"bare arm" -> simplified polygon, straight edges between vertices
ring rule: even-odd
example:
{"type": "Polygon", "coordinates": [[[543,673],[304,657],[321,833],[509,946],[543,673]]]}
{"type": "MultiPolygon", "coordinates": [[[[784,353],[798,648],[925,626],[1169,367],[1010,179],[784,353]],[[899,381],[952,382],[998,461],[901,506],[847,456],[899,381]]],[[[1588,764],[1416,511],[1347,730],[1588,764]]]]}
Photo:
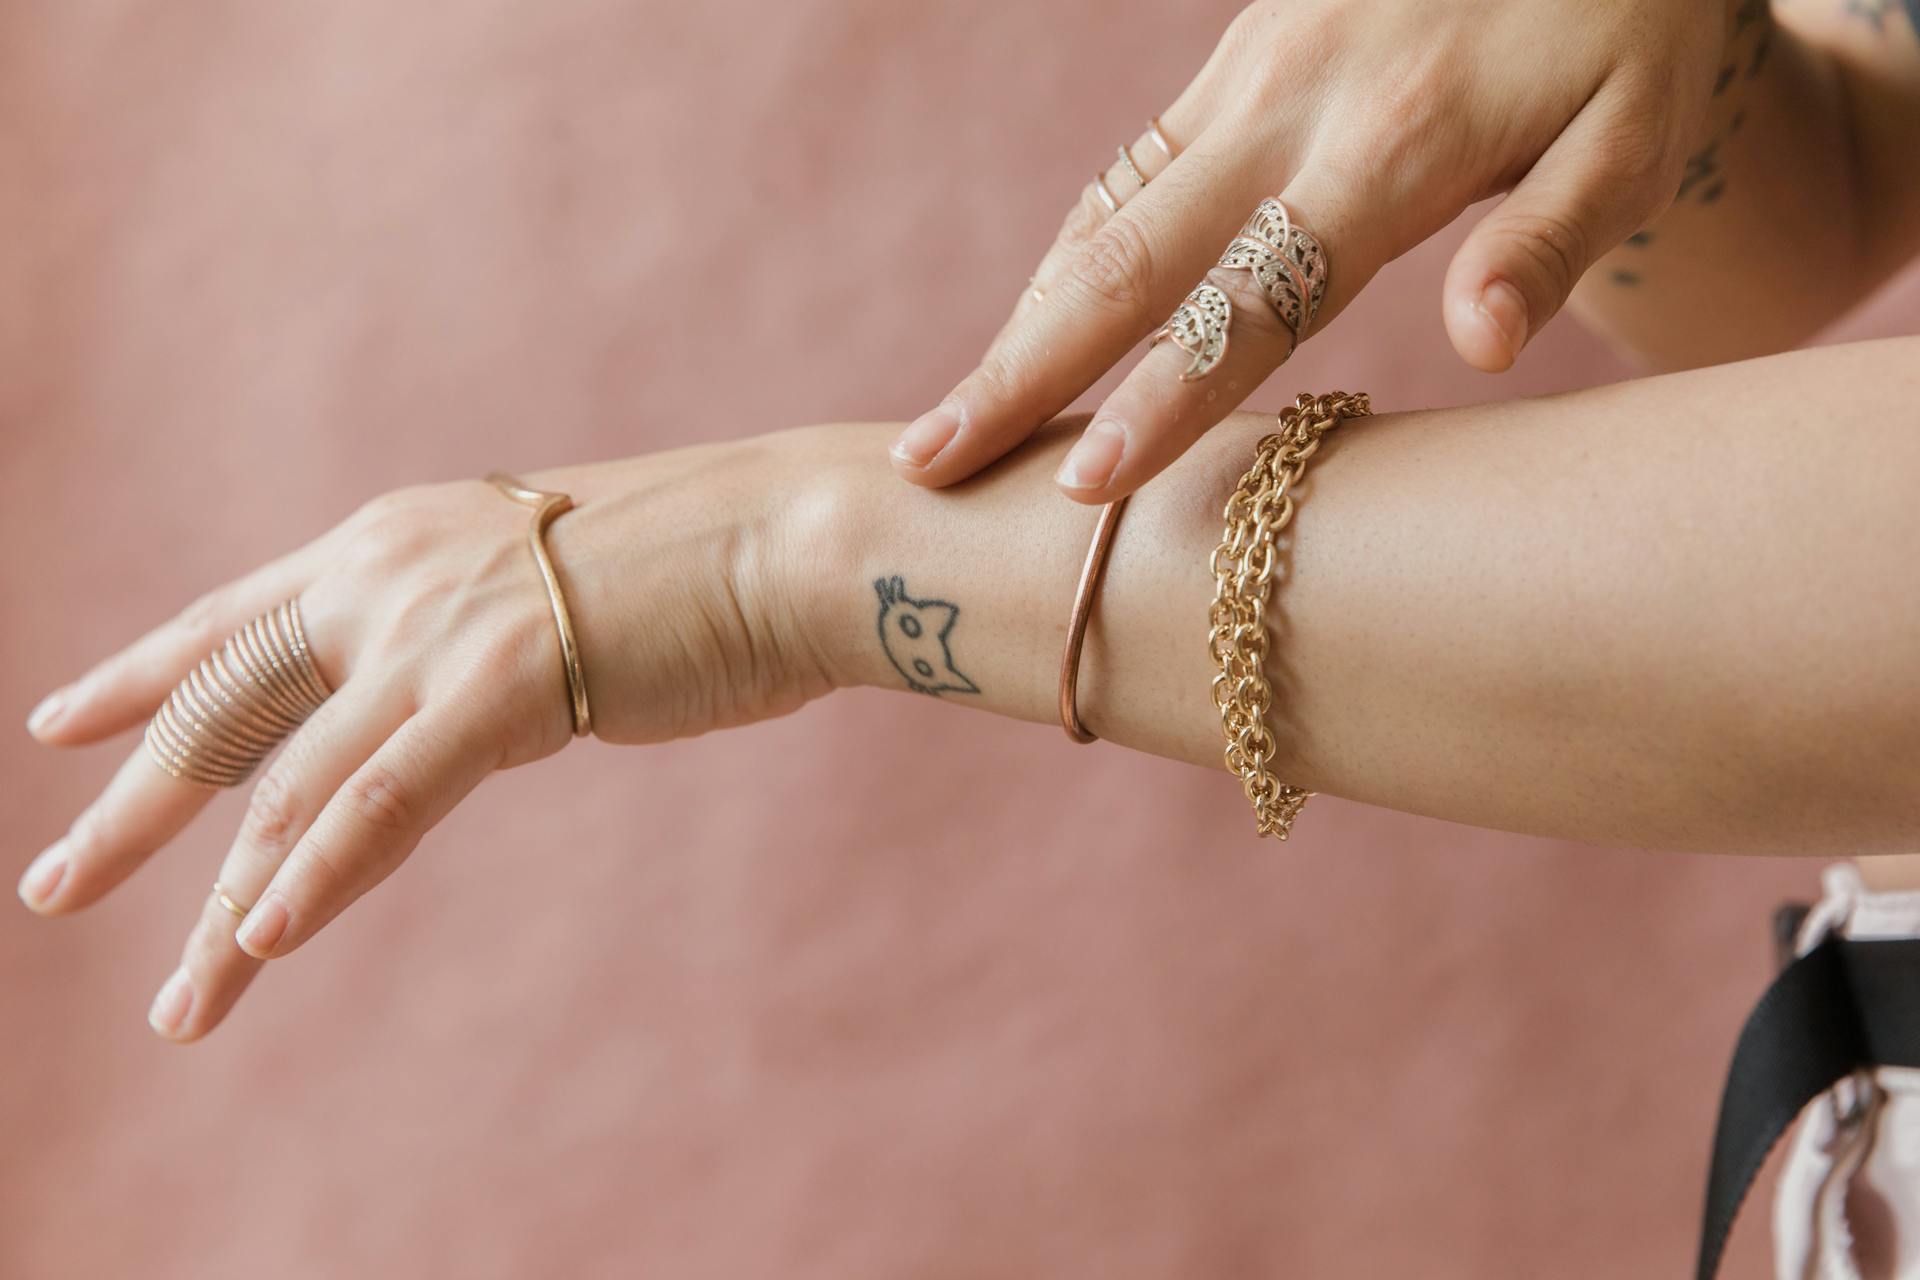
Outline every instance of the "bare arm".
{"type": "MultiPolygon", "coordinates": [[[[1920,846],[1920,394],[1920,338],[1826,349],[1530,401],[1383,417],[1346,425],[1315,465],[1300,510],[1275,653],[1281,778],[1318,790],[1477,825],[1612,843],[1737,852],[1873,854],[1920,846]]],[[[1058,433],[985,479],[944,495],[899,486],[873,461],[867,428],[819,428],[795,442],[827,477],[796,501],[789,562],[800,566],[802,644],[818,652],[831,683],[907,687],[902,661],[927,658],[940,698],[1042,722],[1054,718],[1056,666],[1067,606],[1094,513],[1061,501],[1037,501],[1064,440],[1058,433]],[[932,642],[888,646],[881,582],[922,605],[928,633],[952,605],[951,676],[932,642]]],[[[1222,757],[1203,639],[1220,505],[1271,419],[1243,415],[1200,443],[1126,511],[1090,636],[1081,689],[1084,718],[1104,739],[1218,768],[1222,757]]],[[[588,657],[611,667],[612,637],[593,636],[588,657]]]]}
{"type": "Polygon", "coordinates": [[[1675,200],[1667,212],[1588,272],[1572,301],[1588,323],[1659,368],[1692,367],[1786,349],[1841,315],[1920,251],[1920,0],[1784,0],[1770,14],[1763,0],[1744,0],[1735,9],[1733,36],[1716,85],[1708,132],[1694,148],[1675,200]]]}
{"type": "MultiPolygon", "coordinates": [[[[1531,401],[1353,421],[1332,436],[1303,489],[1272,656],[1282,779],[1382,805],[1486,826],[1664,848],[1812,854],[1900,852],[1920,846],[1920,429],[1920,338],[1838,347],[1531,401]]],[[[1094,513],[1046,488],[1066,432],[1033,441],[993,472],[941,493],[900,485],[873,445],[887,427],[825,427],[549,473],[534,480],[580,501],[548,531],[579,633],[596,735],[615,742],[659,741],[777,715],[842,685],[909,688],[1031,720],[1051,720],[1065,610],[1094,513]]],[[[30,727],[49,746],[93,742],[140,724],[227,634],[294,598],[329,698],[265,769],[216,879],[248,912],[244,923],[210,894],[151,1016],[162,1035],[191,1041],[219,1024],[264,960],[291,954],[395,867],[486,774],[559,751],[574,730],[550,604],[526,549],[526,511],[472,480],[385,494],[310,544],[218,590],[45,700],[30,727]]],[[[1083,717],[1112,742],[1212,766],[1222,761],[1203,646],[1219,508],[1269,421],[1239,414],[1134,498],[1123,522],[1084,658],[1083,717]]],[[[19,892],[33,911],[62,916],[92,904],[183,829],[211,794],[135,750],[99,798],[25,870],[19,892]]],[[[216,750],[222,713],[199,692],[174,726],[191,751],[216,750]]]]}

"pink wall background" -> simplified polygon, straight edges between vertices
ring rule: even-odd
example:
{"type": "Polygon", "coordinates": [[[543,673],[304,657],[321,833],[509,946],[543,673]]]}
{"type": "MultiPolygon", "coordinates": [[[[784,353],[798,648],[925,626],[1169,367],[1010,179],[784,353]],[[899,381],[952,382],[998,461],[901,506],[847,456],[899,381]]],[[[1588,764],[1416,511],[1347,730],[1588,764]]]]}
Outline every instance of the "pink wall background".
{"type": "MultiPolygon", "coordinates": [[[[99,908],[55,924],[0,909],[0,1276],[280,1275],[801,1277],[1678,1275],[1688,1266],[1718,1080],[1740,1018],[1768,975],[1767,913],[1814,883],[1813,864],[1664,856],[1493,834],[1322,799],[1285,849],[1258,844],[1229,778],[876,691],[837,696],[785,721],[659,749],[585,746],[487,784],[389,884],[255,984],[224,1029],[184,1050],[147,1031],[146,1003],[173,963],[239,811],[232,795],[99,908]]],[[[833,0],[739,7],[629,0],[431,5],[32,0],[0,9],[0,539],[0,704],[23,716],[39,694],[212,584],[319,531],[373,492],[410,481],[633,452],[832,418],[909,418],[951,385],[995,328],[1081,181],[1195,70],[1234,4],[929,5],[833,0]]],[[[1570,324],[1557,325],[1507,378],[1471,375],[1450,356],[1437,317],[1447,236],[1396,266],[1261,397],[1275,406],[1297,389],[1363,385],[1394,408],[1511,396],[1620,377],[1628,370],[1570,324]]],[[[0,734],[0,811],[14,875],[97,789],[130,742],[60,758],[0,734]]],[[[1847,330],[1911,328],[1920,310],[1913,280],[1847,330]]],[[[1764,1213],[1750,1214],[1728,1274],[1758,1272],[1764,1213]]]]}

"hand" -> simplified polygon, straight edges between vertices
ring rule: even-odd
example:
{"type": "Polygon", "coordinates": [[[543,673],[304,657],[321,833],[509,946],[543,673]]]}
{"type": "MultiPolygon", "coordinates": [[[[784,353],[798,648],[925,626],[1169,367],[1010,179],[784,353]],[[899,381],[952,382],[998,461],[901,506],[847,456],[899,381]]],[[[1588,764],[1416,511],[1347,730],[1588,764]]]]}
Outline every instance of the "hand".
{"type": "Polygon", "coordinates": [[[1263,197],[1278,195],[1323,247],[1331,265],[1318,325],[1337,315],[1383,265],[1438,231],[1475,201],[1510,190],[1456,253],[1444,285],[1444,322],[1457,352],[1476,369],[1502,371],[1560,307],[1587,266],[1664,210],[1679,186],[1688,148],[1700,133],[1731,39],[1753,46],[1767,37],[1763,0],[1672,0],[1264,0],[1242,11],[1198,76],[1160,118],[1173,160],[1145,133],[1128,147],[1145,188],[1116,160],[1103,179],[1121,206],[1114,215],[1089,185],[983,363],[937,407],[908,427],[892,449],[897,472],[918,485],[945,486],[977,472],[1067,406],[1170,314],[1203,278],[1228,293],[1234,312],[1227,353],[1207,377],[1182,382],[1190,357],[1171,342],[1156,344],[1105,402],[1055,478],[1070,498],[1101,504],[1135,490],[1240,404],[1291,352],[1294,338],[1246,270],[1221,270],[1214,263],[1263,197]]]}
{"type": "MultiPolygon", "coordinates": [[[[376,500],[315,542],[211,594],[48,699],[30,724],[38,739],[55,746],[86,744],[144,723],[183,675],[250,619],[297,596],[320,671],[334,692],[255,779],[242,825],[215,877],[250,913],[244,925],[209,892],[187,941],[180,968],[157,995],[150,1021],[166,1037],[189,1042],[218,1025],[266,960],[290,954],[401,863],[429,830],[489,773],[557,752],[573,733],[554,617],[525,539],[530,512],[479,480],[397,491],[376,500]]],[[[786,622],[764,607],[761,503],[740,496],[778,493],[768,452],[752,442],[527,477],[536,486],[571,493],[579,504],[547,532],[580,639],[598,735],[617,741],[659,740],[789,710],[825,687],[799,645],[778,642],[786,622]]],[[[97,901],[184,828],[215,792],[165,772],[138,746],[103,793],[25,873],[19,893],[34,911],[65,915],[97,901]]]]}

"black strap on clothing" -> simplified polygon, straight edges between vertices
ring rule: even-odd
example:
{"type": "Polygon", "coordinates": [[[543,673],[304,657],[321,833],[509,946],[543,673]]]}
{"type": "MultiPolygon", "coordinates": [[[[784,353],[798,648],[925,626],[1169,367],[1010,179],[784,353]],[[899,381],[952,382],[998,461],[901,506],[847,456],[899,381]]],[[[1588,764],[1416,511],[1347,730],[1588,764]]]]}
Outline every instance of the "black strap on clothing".
{"type": "Polygon", "coordinates": [[[1739,1205],[1775,1143],[1808,1103],[1859,1068],[1878,1066],[1920,1067],[1920,939],[1861,941],[1830,937],[1788,966],[1775,980],[1748,1018],[1739,1038],[1724,1089],[1713,1147],[1696,1280],[1713,1280],[1739,1205]]]}

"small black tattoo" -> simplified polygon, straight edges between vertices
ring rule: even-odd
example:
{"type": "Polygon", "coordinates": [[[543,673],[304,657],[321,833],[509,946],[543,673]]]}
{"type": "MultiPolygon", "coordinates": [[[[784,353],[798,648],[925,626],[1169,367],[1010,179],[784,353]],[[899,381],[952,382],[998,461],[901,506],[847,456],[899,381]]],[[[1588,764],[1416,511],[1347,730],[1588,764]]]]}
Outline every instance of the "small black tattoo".
{"type": "Polygon", "coordinates": [[[1643,230],[1628,237],[1625,242],[1629,247],[1643,248],[1653,243],[1655,238],[1654,232],[1643,230]]]}
{"type": "MultiPolygon", "coordinates": [[[[1896,0],[1845,0],[1844,12],[1872,27],[1876,33],[1885,34],[1888,17],[1894,12],[1896,0]]],[[[1916,34],[1920,36],[1920,0],[1903,0],[1902,6],[1910,25],[1916,34]]]]}
{"type": "Polygon", "coordinates": [[[1718,74],[1711,94],[1717,97],[1724,93],[1734,80],[1737,70],[1735,65],[1730,64],[1721,68],[1718,74]]]}
{"type": "Polygon", "coordinates": [[[1768,0],[1743,0],[1734,15],[1734,29],[1733,34],[1737,37],[1749,27],[1770,17],[1768,0]]]}
{"type": "Polygon", "coordinates": [[[1892,8],[1893,0],[1846,0],[1844,11],[1848,16],[1856,18],[1869,25],[1878,33],[1884,34],[1886,18],[1892,8]]]}
{"type": "Polygon", "coordinates": [[[1629,287],[1636,286],[1641,283],[1642,277],[1634,271],[1623,269],[1617,269],[1611,272],[1611,279],[1614,284],[1629,287]]]}
{"type": "Polygon", "coordinates": [[[1719,154],[1720,138],[1713,138],[1699,151],[1687,159],[1676,199],[1684,199],[1697,188],[1722,175],[1719,154]]]}
{"type": "Polygon", "coordinates": [[[1739,108],[1728,121],[1727,130],[1728,137],[1738,132],[1744,124],[1746,117],[1745,108],[1739,108]]]}
{"type": "Polygon", "coordinates": [[[1756,41],[1746,72],[1747,78],[1754,78],[1760,73],[1769,55],[1772,43],[1772,31],[1768,29],[1762,31],[1756,41]]]}
{"type": "Polygon", "coordinates": [[[1725,191],[1725,179],[1716,179],[1711,185],[1703,189],[1700,194],[1700,203],[1705,204],[1712,204],[1722,197],[1725,191]]]}
{"type": "Polygon", "coordinates": [[[877,630],[888,658],[912,690],[936,696],[943,692],[980,693],[978,686],[954,666],[948,639],[957,622],[959,607],[943,600],[909,598],[900,575],[873,582],[880,601],[877,630]]]}

